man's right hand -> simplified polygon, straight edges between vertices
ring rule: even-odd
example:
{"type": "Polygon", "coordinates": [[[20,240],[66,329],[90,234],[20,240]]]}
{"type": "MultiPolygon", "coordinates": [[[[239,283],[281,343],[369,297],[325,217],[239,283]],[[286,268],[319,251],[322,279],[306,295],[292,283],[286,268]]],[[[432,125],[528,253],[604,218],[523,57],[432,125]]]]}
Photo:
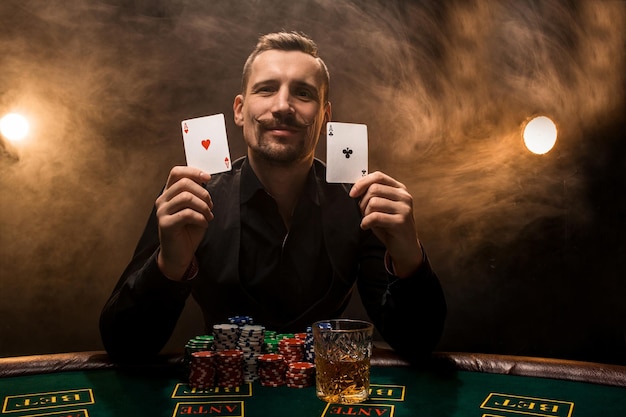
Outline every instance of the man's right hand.
{"type": "Polygon", "coordinates": [[[160,243],[160,249],[157,259],[158,267],[165,276],[173,280],[181,280],[192,261],[196,250],[203,238],[209,222],[214,218],[212,211],[213,203],[210,194],[202,185],[210,180],[211,176],[196,168],[184,166],[176,166],[170,171],[164,191],[156,200],[156,213],[157,217],[160,243]]]}

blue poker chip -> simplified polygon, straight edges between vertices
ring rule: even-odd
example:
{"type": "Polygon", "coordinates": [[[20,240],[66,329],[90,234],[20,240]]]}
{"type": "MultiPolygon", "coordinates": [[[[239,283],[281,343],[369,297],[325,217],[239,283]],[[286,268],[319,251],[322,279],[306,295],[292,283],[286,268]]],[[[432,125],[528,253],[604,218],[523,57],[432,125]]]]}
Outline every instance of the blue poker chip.
{"type": "Polygon", "coordinates": [[[248,324],[250,325],[254,324],[254,320],[252,317],[243,315],[236,315],[238,316],[233,316],[228,318],[229,323],[238,325],[240,326],[248,324]]]}

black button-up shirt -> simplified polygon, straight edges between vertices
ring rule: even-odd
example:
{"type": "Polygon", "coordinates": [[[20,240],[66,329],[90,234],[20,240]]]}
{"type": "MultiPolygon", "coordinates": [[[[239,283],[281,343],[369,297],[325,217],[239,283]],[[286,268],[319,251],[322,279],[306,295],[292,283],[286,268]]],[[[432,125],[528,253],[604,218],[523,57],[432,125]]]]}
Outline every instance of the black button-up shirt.
{"type": "Polygon", "coordinates": [[[294,210],[291,223],[288,228],[284,223],[274,199],[267,193],[248,163],[242,166],[240,195],[241,209],[241,244],[239,258],[240,280],[247,291],[258,299],[267,300],[266,307],[276,313],[287,312],[291,315],[297,316],[305,311],[309,306],[300,300],[304,299],[313,300],[321,298],[329,290],[332,272],[322,234],[320,205],[315,185],[314,167],[310,172],[303,190],[294,210]],[[286,293],[292,297],[284,297],[286,293]]]}

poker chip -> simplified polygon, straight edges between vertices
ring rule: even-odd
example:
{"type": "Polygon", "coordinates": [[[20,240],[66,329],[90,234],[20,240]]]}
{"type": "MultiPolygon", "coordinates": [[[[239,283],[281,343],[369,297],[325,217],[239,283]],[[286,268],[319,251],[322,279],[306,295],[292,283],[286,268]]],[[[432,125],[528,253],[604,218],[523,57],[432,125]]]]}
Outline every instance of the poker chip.
{"type": "Polygon", "coordinates": [[[283,355],[287,363],[304,361],[304,341],[300,339],[295,338],[287,338],[279,340],[278,349],[280,354],[283,355]]]}
{"type": "Polygon", "coordinates": [[[278,346],[279,340],[275,338],[267,337],[264,340],[263,348],[262,352],[265,353],[278,353],[278,346]]]}
{"type": "Polygon", "coordinates": [[[244,381],[243,362],[243,352],[240,350],[231,349],[231,350],[216,351],[216,379],[215,384],[220,387],[237,387],[242,385],[244,381]]]}
{"type": "Polygon", "coordinates": [[[188,340],[184,348],[184,355],[183,362],[185,369],[187,378],[189,377],[191,360],[192,360],[192,355],[194,352],[207,351],[212,351],[214,347],[213,346],[213,335],[200,335],[188,340]]]}
{"type": "Polygon", "coordinates": [[[259,355],[257,359],[257,363],[259,382],[264,386],[276,387],[285,385],[286,379],[287,363],[282,355],[278,354],[268,354],[259,355]]]}
{"type": "Polygon", "coordinates": [[[288,364],[288,369],[285,375],[286,381],[286,385],[291,388],[303,388],[315,385],[315,365],[309,362],[303,361],[305,362],[293,362],[288,364]]]}
{"type": "Polygon", "coordinates": [[[237,348],[237,344],[239,337],[239,326],[235,324],[227,323],[223,324],[216,324],[213,326],[214,346],[216,351],[227,350],[233,350],[237,348]]]}
{"type": "Polygon", "coordinates": [[[257,366],[257,358],[262,352],[263,348],[265,327],[261,325],[244,324],[240,328],[239,337],[237,345],[237,348],[243,352],[244,378],[244,382],[251,382],[258,379],[257,366]]]}
{"type": "Polygon", "coordinates": [[[314,346],[314,342],[312,328],[310,325],[306,330],[304,341],[304,357],[305,361],[309,362],[314,363],[315,359],[314,346]]]}
{"type": "Polygon", "coordinates": [[[317,327],[321,329],[331,330],[332,328],[332,324],[331,326],[330,322],[319,322],[318,324],[317,322],[317,327]]]}
{"type": "Polygon", "coordinates": [[[189,381],[188,380],[190,387],[199,390],[204,390],[212,388],[215,386],[216,369],[215,358],[215,352],[209,351],[198,351],[191,354],[189,381]]]}
{"type": "Polygon", "coordinates": [[[228,318],[228,322],[231,324],[234,324],[238,326],[249,325],[250,325],[254,324],[254,320],[252,317],[243,315],[236,315],[238,316],[233,316],[228,318]]]}
{"type": "Polygon", "coordinates": [[[251,316],[238,315],[228,317],[228,323],[214,324],[212,334],[199,335],[189,340],[185,346],[184,362],[186,367],[189,386],[194,389],[205,390],[217,387],[236,387],[256,381],[266,387],[275,387],[286,386],[290,388],[303,388],[315,385],[315,371],[312,326],[307,327],[305,332],[289,333],[278,333],[254,322],[251,316]]]}

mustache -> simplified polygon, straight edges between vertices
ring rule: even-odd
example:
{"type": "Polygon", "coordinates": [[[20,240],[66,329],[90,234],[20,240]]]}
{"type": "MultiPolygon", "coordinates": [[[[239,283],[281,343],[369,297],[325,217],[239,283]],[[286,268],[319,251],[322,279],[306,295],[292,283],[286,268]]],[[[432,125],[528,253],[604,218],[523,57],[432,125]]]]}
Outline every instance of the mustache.
{"type": "Polygon", "coordinates": [[[273,129],[279,127],[290,127],[298,129],[303,129],[309,127],[315,123],[315,119],[311,120],[310,122],[297,120],[296,118],[291,116],[285,117],[274,117],[270,119],[265,119],[254,117],[254,119],[262,128],[267,129],[273,129]]]}

